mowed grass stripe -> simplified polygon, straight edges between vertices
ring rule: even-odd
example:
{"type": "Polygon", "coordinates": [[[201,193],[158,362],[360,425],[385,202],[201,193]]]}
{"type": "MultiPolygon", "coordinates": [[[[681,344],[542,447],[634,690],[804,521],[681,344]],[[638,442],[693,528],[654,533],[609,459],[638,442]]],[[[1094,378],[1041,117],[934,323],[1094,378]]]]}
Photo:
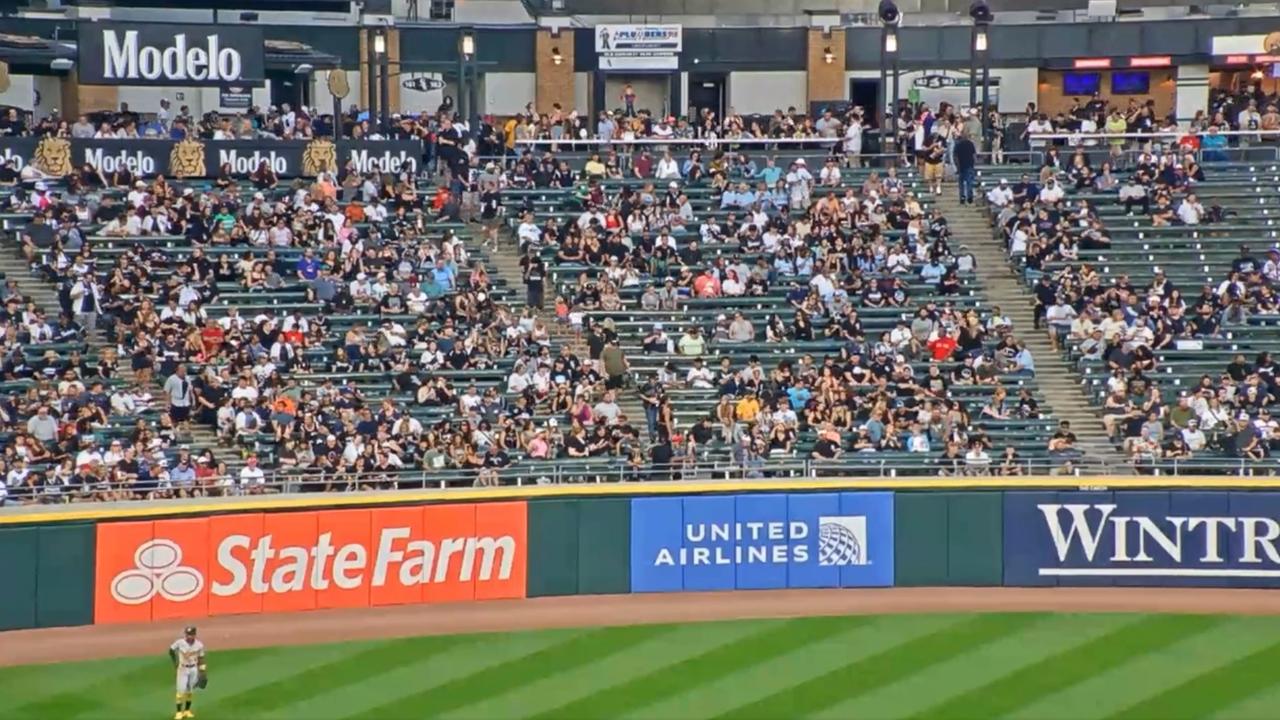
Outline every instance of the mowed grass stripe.
{"type": "Polygon", "coordinates": [[[443,684],[393,699],[348,717],[353,719],[382,720],[404,717],[433,717],[509,690],[625,650],[639,643],[673,631],[673,626],[649,625],[593,630],[529,655],[511,660],[443,684]]]}
{"type": "Polygon", "coordinates": [[[352,652],[332,661],[293,672],[286,665],[284,673],[277,673],[263,682],[220,697],[208,706],[209,710],[230,714],[262,713],[286,706],[314,695],[320,689],[328,691],[362,683],[368,678],[411,661],[418,661],[445,653],[472,642],[479,636],[469,635],[432,638],[407,638],[388,640],[352,652]]]}
{"type": "Polygon", "coordinates": [[[1006,633],[1019,630],[1036,622],[1036,615],[980,615],[922,637],[913,639],[874,655],[843,665],[823,674],[754,702],[733,709],[720,715],[725,720],[732,718],[757,718],[768,719],[803,716],[819,711],[837,702],[854,697],[991,642],[1006,633]]]}
{"type": "Polygon", "coordinates": [[[680,626],[676,634],[664,634],[593,662],[519,686],[439,716],[438,720],[492,720],[496,718],[530,717],[576,700],[601,688],[612,686],[628,678],[639,676],[732,643],[761,631],[763,626],[777,625],[777,620],[762,621],[707,622],[680,626]]]}
{"type": "MultiPolygon", "coordinates": [[[[1280,684],[1276,671],[1280,664],[1280,641],[1230,663],[1202,673],[1166,691],[1130,706],[1110,716],[1114,720],[1149,720],[1153,718],[1164,720],[1176,720],[1208,717],[1235,703],[1280,684]]],[[[1187,662],[1194,662],[1195,658],[1187,658],[1187,662]]]]}
{"type": "MultiPolygon", "coordinates": [[[[455,647],[449,653],[418,657],[409,657],[401,664],[376,674],[360,673],[359,685],[331,689],[325,685],[315,688],[313,694],[289,705],[255,715],[263,720],[278,718],[341,718],[367,711],[369,706],[384,703],[412,692],[418,692],[478,673],[494,666],[527,656],[588,632],[582,629],[557,629],[530,632],[485,634],[476,636],[476,641],[455,647]]],[[[205,713],[199,720],[236,720],[237,714],[213,715],[205,713]]],[[[432,642],[433,638],[419,638],[424,643],[432,642]]]]}
{"type": "Polygon", "coordinates": [[[916,720],[928,720],[932,718],[996,718],[1034,701],[1040,696],[1056,692],[1084,681],[1096,674],[1110,670],[1134,658],[1163,649],[1190,635],[1197,635],[1215,627],[1221,620],[1205,616],[1183,616],[1155,615],[1118,628],[1082,644],[1048,656],[980,686],[946,700],[915,715],[916,720]]]}
{"type": "Polygon", "coordinates": [[[167,694],[171,700],[174,692],[175,674],[171,665],[159,661],[155,658],[132,658],[118,660],[114,671],[104,677],[98,674],[105,666],[99,664],[95,666],[98,672],[76,673],[77,677],[85,678],[83,682],[70,681],[59,692],[3,711],[3,718],[69,718],[91,712],[103,706],[106,699],[123,688],[135,687],[154,688],[161,686],[168,688],[167,694]]]}
{"type": "MultiPolygon", "coordinates": [[[[1210,633],[1202,633],[1183,638],[1157,652],[1140,656],[1108,671],[1099,673],[1068,688],[1043,696],[1011,713],[1008,717],[1014,720],[1056,720],[1063,718],[1102,717],[1160,693],[1212,668],[1222,666],[1275,642],[1276,623],[1273,619],[1260,617],[1224,618],[1210,633]]],[[[1276,704],[1260,717],[1274,718],[1276,704]]]]}
{"type": "Polygon", "coordinates": [[[869,621],[866,617],[846,617],[814,618],[792,620],[765,627],[755,634],[633,678],[617,685],[601,688],[586,696],[534,716],[536,720],[614,717],[718,679],[817,641],[834,633],[846,631],[869,621]]]}
{"type": "Polygon", "coordinates": [[[934,633],[964,621],[966,616],[949,615],[883,616],[872,616],[868,622],[833,634],[803,647],[742,669],[726,677],[714,680],[621,715],[622,720],[669,720],[673,718],[703,718],[714,717],[773,694],[856,660],[874,655],[913,639],[934,633]]]}

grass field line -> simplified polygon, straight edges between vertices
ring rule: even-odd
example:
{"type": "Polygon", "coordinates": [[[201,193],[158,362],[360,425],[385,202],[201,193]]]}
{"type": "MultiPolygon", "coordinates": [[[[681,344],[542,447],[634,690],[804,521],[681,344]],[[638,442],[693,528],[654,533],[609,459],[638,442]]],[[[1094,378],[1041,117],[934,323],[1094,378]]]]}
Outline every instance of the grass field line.
{"type": "Polygon", "coordinates": [[[1148,718],[1161,718],[1165,720],[1177,720],[1206,717],[1221,709],[1274,686],[1277,681],[1277,670],[1280,666],[1280,640],[1225,665],[1209,669],[1175,686],[1109,716],[1107,720],[1144,720],[1148,718]]]}
{"type": "MultiPolygon", "coordinates": [[[[1007,716],[1013,720],[1056,720],[1066,717],[1098,717],[1113,713],[1190,679],[1208,668],[1220,667],[1271,644],[1274,640],[1273,623],[1255,618],[1225,618],[1212,632],[1181,637],[1157,653],[1147,653],[1104,672],[1096,673],[1068,688],[1042,696],[1007,716]]],[[[1275,718],[1277,705],[1273,705],[1265,715],[1255,717],[1275,718]]]]}
{"type": "Polygon", "coordinates": [[[1106,672],[1134,658],[1153,652],[1159,652],[1182,637],[1207,632],[1222,622],[1221,618],[1207,616],[1193,617],[1154,615],[1116,628],[1111,631],[1055,653],[1051,652],[1028,664],[917,713],[914,719],[965,717],[998,718],[1033,701],[1039,696],[1054,693],[1083,681],[1094,674],[1106,672]]]}
{"type": "Polygon", "coordinates": [[[347,716],[344,720],[384,720],[389,717],[410,717],[433,718],[465,706],[476,699],[487,697],[530,682],[622,652],[644,641],[675,631],[673,626],[647,625],[592,630],[524,657],[514,659],[444,684],[392,698],[358,713],[347,716]]]}
{"type": "Polygon", "coordinates": [[[950,627],[963,621],[963,615],[921,615],[905,623],[892,616],[875,616],[869,621],[792,651],[743,668],[728,676],[686,689],[669,697],[649,701],[645,706],[622,714],[623,720],[668,720],[672,718],[704,718],[721,714],[743,703],[760,699],[854,660],[871,656],[907,641],[950,627]]]}
{"type": "Polygon", "coordinates": [[[1022,666],[1045,654],[1076,646],[1093,638],[1137,621],[1139,616],[1105,616],[1088,619],[1074,616],[1040,615],[1022,619],[1016,626],[1007,624],[968,648],[962,648],[934,661],[929,647],[920,648],[925,659],[913,663],[910,657],[902,657],[902,669],[887,678],[877,686],[841,698],[811,716],[824,720],[833,720],[855,717],[905,718],[915,715],[949,697],[961,694],[1022,666]]]}
{"type": "MultiPolygon", "coordinates": [[[[616,717],[609,705],[571,710],[583,697],[599,697],[602,690],[626,678],[646,676],[657,669],[680,665],[692,658],[715,654],[726,648],[735,647],[783,622],[773,621],[764,623],[744,622],[719,622],[690,625],[680,631],[678,641],[664,634],[593,662],[512,687],[504,692],[484,698],[441,716],[441,720],[489,720],[496,718],[553,716],[561,718],[578,717],[616,717]]],[[[651,687],[651,696],[661,696],[661,688],[651,687]]]]}
{"type": "MultiPolygon", "coordinates": [[[[332,685],[316,688],[312,696],[288,706],[265,712],[254,711],[248,715],[256,720],[268,720],[272,718],[342,718],[364,711],[371,707],[414,692],[423,692],[536,654],[592,631],[587,629],[560,629],[521,633],[500,633],[469,636],[476,640],[453,648],[447,653],[432,652],[436,638],[419,638],[420,650],[407,652],[398,666],[377,674],[359,673],[360,685],[352,686],[340,680],[332,685]]],[[[200,716],[200,720],[235,720],[243,715],[206,712],[200,716]]]]}
{"type": "Polygon", "coordinates": [[[928,666],[971,651],[996,639],[1006,632],[1016,632],[1039,621],[1036,616],[979,615],[972,617],[933,633],[904,642],[871,656],[852,661],[759,700],[736,707],[718,716],[718,720],[809,716],[841,701],[875,689],[928,666]]]}

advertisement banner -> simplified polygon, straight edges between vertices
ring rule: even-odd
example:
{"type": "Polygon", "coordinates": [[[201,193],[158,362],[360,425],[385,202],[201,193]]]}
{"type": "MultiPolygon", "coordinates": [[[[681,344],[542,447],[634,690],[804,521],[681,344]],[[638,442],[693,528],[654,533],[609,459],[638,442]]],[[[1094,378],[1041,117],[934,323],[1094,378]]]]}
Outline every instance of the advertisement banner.
{"type": "Polygon", "coordinates": [[[603,70],[678,70],[678,57],[682,49],[682,26],[677,24],[649,25],[610,25],[596,25],[595,34],[595,45],[599,68],[603,70]]]}
{"type": "Polygon", "coordinates": [[[1280,587],[1280,493],[1136,491],[1108,492],[1010,492],[1005,495],[1004,515],[1005,585],[1132,585],[1246,587],[1280,587]]]}
{"type": "Polygon", "coordinates": [[[292,612],[322,608],[525,597],[527,545],[526,504],[522,502],[440,505],[412,508],[365,509],[225,515],[206,518],[101,524],[97,526],[94,623],[101,624],[240,613],[292,612]]]}
{"type": "Polygon", "coordinates": [[[793,587],[870,587],[894,585],[894,509],[892,492],[831,493],[644,498],[632,500],[632,592],[661,592],[743,588],[771,589],[793,587]]]}
{"type": "Polygon", "coordinates": [[[18,160],[19,165],[29,162],[47,174],[63,176],[86,164],[99,168],[107,177],[123,168],[138,177],[208,178],[218,176],[224,167],[234,176],[244,178],[264,164],[282,178],[310,177],[322,172],[334,172],[349,162],[358,172],[417,173],[421,167],[422,145],[415,140],[367,141],[345,140],[334,143],[330,138],[317,138],[307,141],[287,141],[264,139],[221,141],[146,139],[70,139],[46,137],[44,138],[0,138],[0,161],[18,160]]]}
{"type": "Polygon", "coordinates": [[[265,80],[264,34],[260,26],[243,24],[232,26],[104,22],[80,22],[78,28],[78,75],[80,84],[131,86],[153,85],[170,86],[219,86],[229,84],[255,84],[265,80]]]}

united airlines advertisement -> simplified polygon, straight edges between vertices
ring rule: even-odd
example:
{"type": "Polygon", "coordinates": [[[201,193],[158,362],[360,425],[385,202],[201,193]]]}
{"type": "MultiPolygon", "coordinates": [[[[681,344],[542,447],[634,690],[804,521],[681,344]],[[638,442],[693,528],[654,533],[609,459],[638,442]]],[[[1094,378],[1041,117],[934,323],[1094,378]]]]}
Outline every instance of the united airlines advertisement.
{"type": "Polygon", "coordinates": [[[1179,585],[1233,587],[1280,587],[1280,493],[1246,492],[1211,492],[1119,491],[1115,492],[1043,492],[1007,493],[1005,497],[1005,585],[1179,585]]]}
{"type": "Polygon", "coordinates": [[[873,587],[894,585],[893,492],[840,493],[746,494],[736,495],[639,498],[632,501],[631,544],[631,576],[633,592],[657,592],[830,587],[873,587]]]}

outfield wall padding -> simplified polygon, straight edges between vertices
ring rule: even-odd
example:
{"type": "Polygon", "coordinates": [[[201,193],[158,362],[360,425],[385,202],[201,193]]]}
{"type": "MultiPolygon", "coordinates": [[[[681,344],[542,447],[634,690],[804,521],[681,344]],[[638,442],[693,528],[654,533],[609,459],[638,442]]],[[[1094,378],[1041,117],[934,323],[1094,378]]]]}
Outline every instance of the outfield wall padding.
{"type": "Polygon", "coordinates": [[[241,512],[122,521],[80,519],[0,528],[0,630],[110,622],[167,621],[215,615],[564,595],[831,587],[936,586],[1145,586],[1280,587],[1280,492],[1266,490],[1159,489],[1057,490],[742,491],[541,498],[523,501],[408,504],[380,507],[241,512]],[[251,558],[260,546],[266,557],[260,574],[251,558]]]}
{"type": "Polygon", "coordinates": [[[28,629],[36,626],[36,594],[39,545],[39,528],[0,529],[0,630],[28,629]]]}
{"type": "Polygon", "coordinates": [[[630,592],[631,584],[629,557],[631,538],[631,498],[605,498],[580,501],[578,550],[579,594],[616,594],[630,592]]]}
{"type": "Polygon", "coordinates": [[[36,626],[41,627],[72,626],[91,624],[93,620],[95,528],[90,522],[62,525],[48,525],[39,527],[36,587],[36,626]]]}
{"type": "Polygon", "coordinates": [[[544,500],[529,502],[528,507],[529,570],[527,592],[529,597],[572,595],[578,593],[579,581],[579,519],[580,503],[576,500],[544,500]]]}

